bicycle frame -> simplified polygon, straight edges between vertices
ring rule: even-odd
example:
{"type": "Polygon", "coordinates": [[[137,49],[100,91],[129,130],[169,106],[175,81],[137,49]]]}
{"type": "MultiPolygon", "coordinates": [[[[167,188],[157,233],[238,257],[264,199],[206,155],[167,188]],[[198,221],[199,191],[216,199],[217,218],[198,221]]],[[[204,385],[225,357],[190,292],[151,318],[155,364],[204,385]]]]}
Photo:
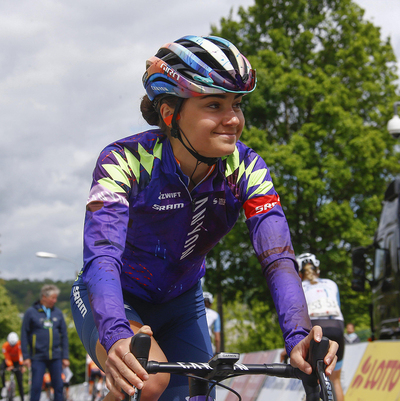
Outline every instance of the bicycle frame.
{"type": "MultiPolygon", "coordinates": [[[[138,333],[131,340],[131,351],[149,374],[162,373],[179,374],[189,376],[189,401],[199,401],[212,400],[209,396],[211,389],[225,379],[236,376],[251,374],[259,374],[279,377],[300,379],[303,383],[307,401],[320,401],[320,394],[323,401],[333,401],[334,397],[330,380],[324,374],[325,366],[323,359],[329,347],[329,340],[325,337],[318,343],[312,341],[310,347],[310,362],[313,368],[313,374],[307,375],[298,369],[286,364],[250,364],[246,365],[238,363],[240,355],[235,353],[220,353],[214,356],[208,363],[186,362],[165,362],[147,361],[151,342],[150,337],[142,333],[138,333]]],[[[131,401],[140,401],[141,391],[137,389],[131,401]]],[[[237,394],[240,401],[240,395],[228,387],[222,386],[237,394]]],[[[124,399],[129,401],[129,396],[124,399]]]]}
{"type": "Polygon", "coordinates": [[[14,368],[10,370],[10,376],[9,383],[7,387],[7,391],[6,398],[7,401],[13,401],[14,398],[16,394],[16,385],[15,374],[17,370],[19,369],[14,367],[14,368]]]}

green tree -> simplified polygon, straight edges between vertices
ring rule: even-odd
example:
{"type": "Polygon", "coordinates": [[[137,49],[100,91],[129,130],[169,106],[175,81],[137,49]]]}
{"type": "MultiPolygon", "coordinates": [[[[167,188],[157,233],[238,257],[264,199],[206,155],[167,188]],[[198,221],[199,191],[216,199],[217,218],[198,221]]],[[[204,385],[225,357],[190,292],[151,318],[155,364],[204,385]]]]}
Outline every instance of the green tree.
{"type": "MultiPolygon", "coordinates": [[[[1,346],[6,339],[8,334],[12,331],[19,333],[21,326],[21,321],[17,307],[12,303],[9,295],[6,289],[5,289],[3,280],[0,280],[0,336],[1,346]]],[[[2,353],[0,358],[3,358],[2,353]]]]}
{"type": "Polygon", "coordinates": [[[226,336],[225,350],[228,352],[239,352],[241,353],[272,349],[283,347],[283,339],[280,333],[279,323],[276,315],[269,305],[254,298],[250,303],[250,306],[242,302],[242,295],[239,290],[235,301],[230,301],[227,305],[226,319],[228,323],[225,330],[227,335],[226,336]]]}
{"type": "Polygon", "coordinates": [[[55,284],[60,290],[60,295],[58,296],[57,307],[62,310],[69,308],[69,301],[71,289],[73,281],[54,281],[47,279],[40,281],[36,280],[32,281],[27,279],[22,280],[14,279],[4,281],[4,285],[9,293],[13,303],[17,306],[19,311],[23,313],[36,301],[40,299],[40,291],[43,285],[48,284],[55,284]]]}
{"type": "Polygon", "coordinates": [[[85,381],[86,355],[86,351],[79,337],[75,327],[70,309],[63,310],[63,311],[67,326],[69,345],[70,368],[74,375],[71,380],[71,384],[81,383],[85,381]]]}
{"type": "MultiPolygon", "coordinates": [[[[386,124],[391,116],[394,102],[398,97],[396,83],[396,61],[389,39],[381,40],[379,28],[363,18],[365,12],[350,0],[257,0],[249,9],[240,8],[237,19],[231,14],[212,29],[212,33],[230,39],[248,57],[258,74],[257,90],[244,99],[246,124],[242,140],[262,156],[269,167],[289,224],[296,253],[313,252],[321,261],[321,276],[333,279],[339,284],[345,318],[363,324],[367,321],[369,296],[356,294],[351,289],[351,248],[370,244],[377,226],[384,191],[389,180],[399,172],[398,155],[395,150],[395,143],[386,130],[386,124]]],[[[237,288],[241,288],[250,303],[254,297],[262,300],[265,285],[255,271],[256,265],[254,257],[249,256],[250,245],[245,235],[244,223],[240,221],[232,232],[209,256],[210,275],[206,282],[211,290],[220,291],[230,300],[237,288]]]]}

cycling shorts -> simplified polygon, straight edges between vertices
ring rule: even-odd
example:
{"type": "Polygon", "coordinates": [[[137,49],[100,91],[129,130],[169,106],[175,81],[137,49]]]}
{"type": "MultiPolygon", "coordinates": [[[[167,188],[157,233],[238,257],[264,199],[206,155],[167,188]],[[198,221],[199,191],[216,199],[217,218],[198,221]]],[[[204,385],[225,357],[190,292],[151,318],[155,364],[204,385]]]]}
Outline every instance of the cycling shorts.
{"type": "MultiPolygon", "coordinates": [[[[207,323],[202,289],[200,282],[178,297],[162,304],[152,304],[136,297],[127,292],[123,293],[125,308],[125,313],[128,320],[151,326],[154,337],[168,360],[172,362],[181,361],[190,361],[207,362],[212,356],[212,348],[207,323]]],[[[83,282],[79,281],[74,284],[71,294],[71,308],[78,334],[86,350],[94,362],[100,367],[95,351],[98,335],[88,297],[88,292],[83,282]],[[77,305],[74,298],[74,289],[76,285],[75,294],[79,291],[80,297],[87,311],[84,315],[80,312],[83,310],[81,302],[77,305]]],[[[189,394],[187,377],[175,375],[171,375],[170,382],[166,390],[160,398],[160,401],[182,400],[189,394]]]]}
{"type": "Polygon", "coordinates": [[[332,340],[338,343],[339,347],[336,355],[338,359],[334,370],[338,370],[342,368],[343,363],[344,349],[345,345],[344,336],[344,323],[342,320],[330,319],[312,319],[311,321],[313,326],[317,325],[321,327],[323,331],[323,335],[332,340]]]}

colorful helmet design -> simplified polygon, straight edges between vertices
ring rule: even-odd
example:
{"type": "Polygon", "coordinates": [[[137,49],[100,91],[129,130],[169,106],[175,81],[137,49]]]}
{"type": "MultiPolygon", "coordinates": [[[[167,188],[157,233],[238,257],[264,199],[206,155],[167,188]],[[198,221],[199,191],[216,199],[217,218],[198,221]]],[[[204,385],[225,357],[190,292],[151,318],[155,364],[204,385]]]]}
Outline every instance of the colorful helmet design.
{"type": "Polygon", "coordinates": [[[15,346],[19,340],[18,334],[14,332],[10,332],[7,337],[7,339],[8,343],[12,346],[15,346]]]}
{"type": "Polygon", "coordinates": [[[209,292],[204,292],[203,294],[204,300],[209,302],[211,305],[213,302],[213,295],[209,292]]]}
{"type": "Polygon", "coordinates": [[[318,268],[320,264],[320,262],[316,257],[314,254],[308,253],[304,253],[300,255],[296,259],[299,266],[299,272],[301,272],[304,266],[309,263],[313,265],[316,269],[316,272],[319,273],[319,269],[318,268]]]}
{"type": "Polygon", "coordinates": [[[249,62],[232,43],[222,38],[212,36],[202,37],[189,35],[181,38],[172,43],[168,43],[161,47],[155,56],[146,61],[146,71],[142,79],[144,87],[151,101],[158,95],[171,95],[183,98],[188,98],[208,94],[214,94],[228,92],[245,94],[253,91],[256,85],[256,74],[249,62]]]}

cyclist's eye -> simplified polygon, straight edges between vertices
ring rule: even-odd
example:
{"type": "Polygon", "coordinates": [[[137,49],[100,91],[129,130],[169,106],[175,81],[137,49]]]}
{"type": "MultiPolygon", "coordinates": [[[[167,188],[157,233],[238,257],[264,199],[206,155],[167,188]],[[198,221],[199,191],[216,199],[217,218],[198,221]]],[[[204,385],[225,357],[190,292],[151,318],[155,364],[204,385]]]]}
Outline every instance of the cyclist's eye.
{"type": "Polygon", "coordinates": [[[235,104],[234,103],[234,108],[241,109],[242,109],[242,103],[240,102],[235,104]]]}

